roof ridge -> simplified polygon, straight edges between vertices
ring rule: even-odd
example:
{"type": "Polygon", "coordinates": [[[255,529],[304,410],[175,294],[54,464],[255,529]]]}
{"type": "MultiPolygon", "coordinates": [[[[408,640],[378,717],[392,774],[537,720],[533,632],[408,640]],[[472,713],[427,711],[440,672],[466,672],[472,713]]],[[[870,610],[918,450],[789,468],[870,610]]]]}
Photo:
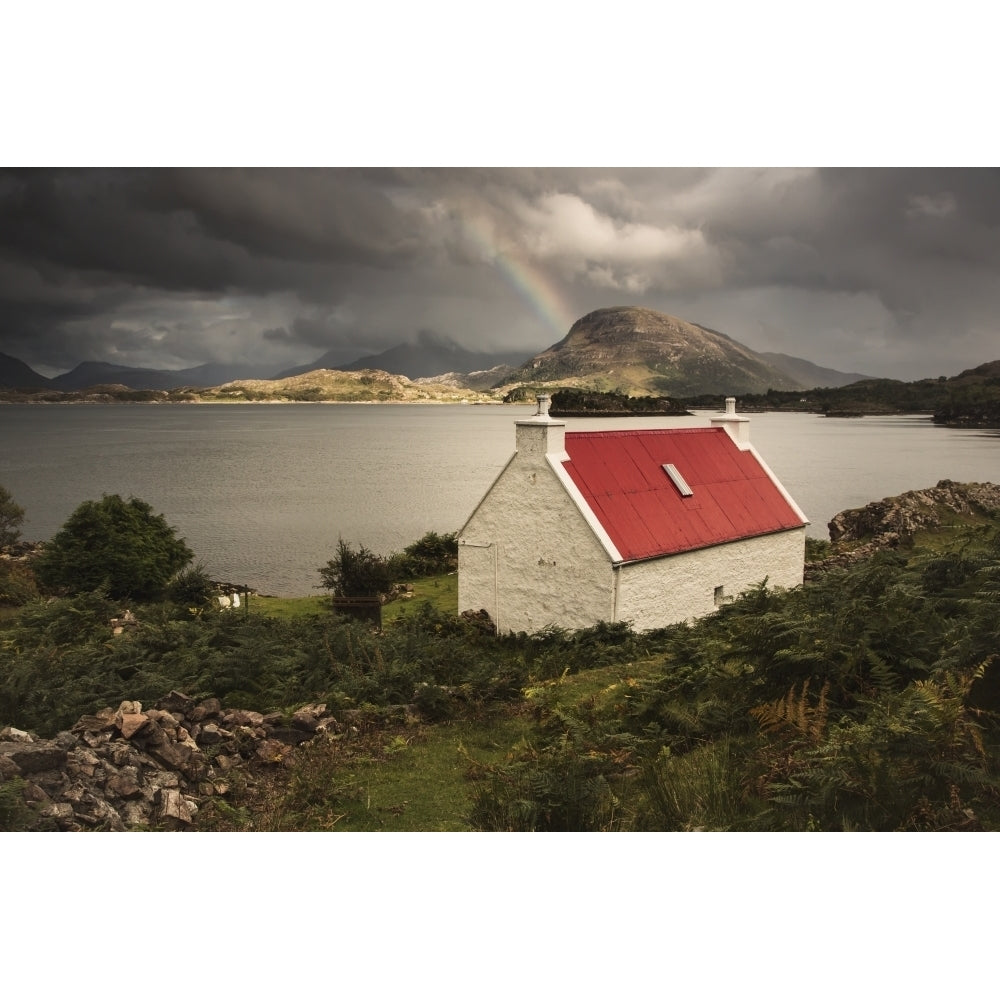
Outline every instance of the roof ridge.
{"type": "Polygon", "coordinates": [[[727,433],[723,426],[710,427],[655,428],[640,428],[613,430],[581,431],[566,431],[566,437],[606,437],[646,435],[676,434],[713,433],[727,433]]]}

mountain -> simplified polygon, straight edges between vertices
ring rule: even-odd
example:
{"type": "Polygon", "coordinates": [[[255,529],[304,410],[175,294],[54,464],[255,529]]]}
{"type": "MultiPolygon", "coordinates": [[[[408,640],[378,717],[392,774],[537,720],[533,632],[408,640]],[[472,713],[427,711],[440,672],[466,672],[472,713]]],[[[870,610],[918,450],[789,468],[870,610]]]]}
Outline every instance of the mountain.
{"type": "Polygon", "coordinates": [[[678,318],[644,308],[616,307],[595,310],[575,322],[566,337],[522,366],[503,381],[507,383],[556,383],[604,391],[617,390],[632,394],[691,396],[706,393],[738,394],[804,388],[803,384],[766,361],[762,356],[724,334],[678,318]]]}
{"type": "Polygon", "coordinates": [[[804,388],[837,388],[857,382],[871,380],[876,376],[853,373],[846,373],[816,365],[806,360],[779,353],[765,352],[757,352],[758,356],[799,383],[804,388]]]}
{"type": "Polygon", "coordinates": [[[529,353],[525,350],[509,352],[484,352],[467,350],[449,338],[421,330],[415,342],[400,344],[378,354],[368,355],[346,364],[335,359],[342,357],[342,350],[328,352],[311,364],[286,370],[275,377],[284,378],[319,369],[332,369],[344,371],[381,370],[404,376],[410,379],[430,378],[457,373],[478,373],[502,366],[521,366],[529,353]]]}
{"type": "Polygon", "coordinates": [[[87,388],[94,385],[121,384],[133,389],[169,389],[187,386],[207,387],[242,378],[261,378],[269,376],[273,370],[259,365],[212,363],[181,370],[166,370],[128,367],[101,362],[83,362],[70,371],[48,381],[50,386],[61,391],[73,391],[87,388]]]}
{"type": "Polygon", "coordinates": [[[50,381],[47,377],[40,375],[20,360],[0,352],[0,388],[7,389],[41,388],[49,385],[50,381]]]}

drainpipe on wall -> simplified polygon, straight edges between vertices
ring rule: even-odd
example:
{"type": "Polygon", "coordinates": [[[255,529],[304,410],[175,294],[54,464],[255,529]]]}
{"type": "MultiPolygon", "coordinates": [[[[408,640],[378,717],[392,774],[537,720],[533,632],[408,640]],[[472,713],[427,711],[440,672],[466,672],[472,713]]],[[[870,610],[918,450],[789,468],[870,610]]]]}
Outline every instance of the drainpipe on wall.
{"type": "Polygon", "coordinates": [[[500,634],[500,613],[498,579],[498,545],[496,542],[482,543],[476,543],[463,540],[460,544],[467,547],[486,549],[492,548],[494,556],[494,592],[495,634],[500,634]]]}

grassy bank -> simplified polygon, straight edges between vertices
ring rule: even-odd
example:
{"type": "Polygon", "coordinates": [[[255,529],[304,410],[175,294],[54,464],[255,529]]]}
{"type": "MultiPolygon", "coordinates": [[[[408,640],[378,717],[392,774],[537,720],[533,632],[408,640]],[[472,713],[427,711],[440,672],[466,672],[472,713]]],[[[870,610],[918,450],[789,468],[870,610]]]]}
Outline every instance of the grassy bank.
{"type": "MultiPolygon", "coordinates": [[[[457,574],[451,573],[410,581],[411,596],[394,600],[383,606],[382,613],[383,623],[390,623],[426,602],[436,610],[446,614],[455,614],[457,610],[457,574]]],[[[331,601],[330,596],[315,596],[292,598],[284,598],[265,596],[255,596],[250,599],[249,612],[283,620],[291,620],[318,615],[326,615],[330,613],[331,601]]]]}

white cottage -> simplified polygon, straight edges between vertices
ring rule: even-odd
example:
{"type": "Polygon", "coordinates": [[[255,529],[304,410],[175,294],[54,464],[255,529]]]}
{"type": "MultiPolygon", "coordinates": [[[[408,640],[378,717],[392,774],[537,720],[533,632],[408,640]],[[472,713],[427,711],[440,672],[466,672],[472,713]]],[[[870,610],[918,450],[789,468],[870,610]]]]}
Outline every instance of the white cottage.
{"type": "Polygon", "coordinates": [[[516,422],[516,451],[461,530],[458,539],[458,610],[487,610],[498,632],[536,632],[551,624],[574,630],[601,622],[629,621],[639,631],[702,616],[766,578],[770,586],[791,587],[802,584],[807,518],[749,442],[748,418],[735,414],[735,399],[727,399],[726,414],[711,420],[711,426],[638,430],[566,432],[564,423],[549,417],[549,397],[540,396],[534,417],[516,422]]]}

